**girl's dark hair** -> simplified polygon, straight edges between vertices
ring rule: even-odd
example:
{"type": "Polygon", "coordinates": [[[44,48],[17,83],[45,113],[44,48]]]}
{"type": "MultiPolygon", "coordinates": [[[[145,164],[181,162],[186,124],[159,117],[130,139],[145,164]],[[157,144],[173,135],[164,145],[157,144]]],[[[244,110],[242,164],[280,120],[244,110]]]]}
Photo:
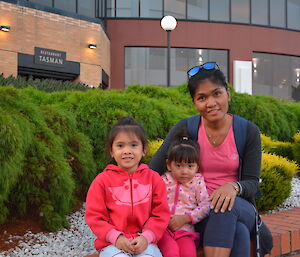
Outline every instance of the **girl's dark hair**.
{"type": "Polygon", "coordinates": [[[131,117],[123,117],[118,120],[118,121],[111,129],[109,133],[108,138],[107,144],[109,152],[111,151],[113,142],[114,141],[116,136],[121,132],[132,133],[136,135],[141,141],[143,146],[143,150],[145,151],[146,150],[147,142],[145,132],[142,126],[131,117]]]}
{"type": "Polygon", "coordinates": [[[227,91],[227,84],[225,76],[223,72],[219,69],[215,69],[207,70],[203,68],[199,70],[199,72],[189,78],[188,83],[188,87],[191,97],[194,98],[195,92],[198,87],[203,82],[208,80],[209,81],[215,84],[223,86],[227,91]]]}
{"type": "Polygon", "coordinates": [[[175,135],[171,144],[168,151],[167,157],[167,161],[168,163],[172,161],[173,161],[181,163],[183,162],[188,163],[197,163],[199,167],[200,165],[199,155],[200,149],[198,143],[192,140],[190,136],[187,132],[186,130],[182,130],[182,131],[175,135]]]}

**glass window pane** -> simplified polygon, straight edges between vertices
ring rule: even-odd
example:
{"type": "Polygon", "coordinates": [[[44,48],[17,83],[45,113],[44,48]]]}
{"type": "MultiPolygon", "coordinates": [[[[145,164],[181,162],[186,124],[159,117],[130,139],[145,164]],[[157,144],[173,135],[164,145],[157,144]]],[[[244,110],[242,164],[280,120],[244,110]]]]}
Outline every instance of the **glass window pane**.
{"type": "Polygon", "coordinates": [[[297,78],[300,80],[300,57],[296,57],[283,55],[271,54],[257,53],[253,53],[253,94],[257,94],[268,95],[280,98],[300,100],[300,84],[297,78]]]}
{"type": "Polygon", "coordinates": [[[194,19],[203,20],[207,20],[208,18],[208,0],[187,0],[187,12],[188,19],[194,19]]]}
{"type": "Polygon", "coordinates": [[[215,21],[229,21],[229,0],[210,0],[210,20],[215,21]]]}
{"type": "Polygon", "coordinates": [[[246,23],[250,23],[250,5],[249,0],[231,0],[231,21],[233,22],[246,23]]]}
{"type": "Polygon", "coordinates": [[[106,0],[106,17],[115,17],[115,0],[106,0]]]}
{"type": "Polygon", "coordinates": [[[186,0],[164,0],[164,15],[171,15],[178,19],[178,18],[185,19],[186,17],[186,0]]]}
{"type": "Polygon", "coordinates": [[[90,17],[95,17],[95,0],[78,0],[78,14],[79,14],[90,17]]]}
{"type": "Polygon", "coordinates": [[[163,16],[162,11],[163,4],[162,0],[143,0],[141,1],[140,2],[140,7],[141,17],[160,18],[163,16]]]}
{"type": "Polygon", "coordinates": [[[52,0],[30,0],[30,2],[39,4],[44,5],[50,7],[52,7],[52,0]]]}
{"type": "Polygon", "coordinates": [[[166,85],[166,59],[167,49],[165,48],[127,47],[125,47],[125,83],[126,87],[131,84],[150,85],[166,85]]]}
{"type": "Polygon", "coordinates": [[[251,0],[251,11],[252,19],[251,23],[253,24],[264,25],[268,25],[268,4],[268,0],[251,0]]]}
{"type": "MultiPolygon", "coordinates": [[[[126,86],[131,84],[152,85],[166,85],[167,69],[167,48],[159,48],[129,47],[125,47],[125,82],[126,86]]],[[[176,86],[187,82],[187,70],[192,67],[208,61],[216,61],[226,76],[228,73],[228,52],[223,50],[201,49],[177,48],[171,48],[170,59],[171,67],[170,65],[171,77],[171,86],[176,86]]]]}
{"type": "Polygon", "coordinates": [[[116,15],[118,17],[138,17],[138,0],[117,0],[116,3],[117,12],[116,15]]]}
{"type": "Polygon", "coordinates": [[[287,3],[287,8],[288,16],[287,14],[288,20],[287,19],[288,24],[288,28],[293,29],[300,30],[300,1],[298,0],[288,0],[287,3]]]}
{"type": "Polygon", "coordinates": [[[286,26],[285,5],[285,0],[270,0],[270,24],[271,26],[280,27],[284,27],[286,26]]]}
{"type": "Polygon", "coordinates": [[[66,11],[75,13],[76,11],[76,0],[55,0],[54,3],[54,7],[58,9],[66,11]]]}

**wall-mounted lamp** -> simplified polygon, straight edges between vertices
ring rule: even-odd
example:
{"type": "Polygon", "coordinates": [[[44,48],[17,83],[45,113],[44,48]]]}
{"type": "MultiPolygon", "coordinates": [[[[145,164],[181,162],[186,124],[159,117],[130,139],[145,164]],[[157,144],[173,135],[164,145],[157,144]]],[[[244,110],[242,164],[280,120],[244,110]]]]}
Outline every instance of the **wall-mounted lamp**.
{"type": "Polygon", "coordinates": [[[11,26],[0,26],[0,30],[5,32],[9,32],[11,28],[9,27],[11,26]]]}
{"type": "Polygon", "coordinates": [[[87,46],[91,49],[96,49],[97,47],[97,45],[95,44],[90,44],[87,46]]]}

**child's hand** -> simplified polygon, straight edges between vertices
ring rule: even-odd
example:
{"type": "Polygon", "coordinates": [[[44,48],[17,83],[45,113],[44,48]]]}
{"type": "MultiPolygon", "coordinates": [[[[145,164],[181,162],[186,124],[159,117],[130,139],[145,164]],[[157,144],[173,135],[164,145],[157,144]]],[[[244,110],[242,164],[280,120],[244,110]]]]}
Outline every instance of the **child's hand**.
{"type": "Polygon", "coordinates": [[[117,248],[131,254],[134,254],[134,247],[132,245],[131,241],[125,237],[125,236],[121,234],[117,239],[115,245],[117,248]]]}
{"type": "Polygon", "coordinates": [[[148,246],[148,242],[146,238],[143,236],[139,236],[137,237],[131,241],[131,245],[132,245],[134,250],[134,254],[139,254],[146,250],[148,246]]]}
{"type": "Polygon", "coordinates": [[[187,215],[172,215],[170,219],[168,227],[173,231],[175,231],[179,230],[182,226],[186,224],[191,223],[191,220],[189,216],[187,215]]]}

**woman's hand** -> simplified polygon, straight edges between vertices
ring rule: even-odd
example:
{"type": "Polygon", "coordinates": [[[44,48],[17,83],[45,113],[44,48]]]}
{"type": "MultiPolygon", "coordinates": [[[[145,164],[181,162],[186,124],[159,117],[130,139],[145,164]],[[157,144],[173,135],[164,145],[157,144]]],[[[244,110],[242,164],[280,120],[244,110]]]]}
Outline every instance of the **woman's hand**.
{"type": "Polygon", "coordinates": [[[119,249],[131,254],[134,254],[134,248],[131,241],[125,237],[125,236],[121,234],[122,235],[119,235],[116,241],[115,246],[119,249]]]}
{"type": "Polygon", "coordinates": [[[231,183],[235,183],[233,182],[228,182],[217,189],[212,193],[209,199],[211,202],[211,208],[212,210],[213,208],[216,213],[220,211],[224,212],[228,209],[230,212],[233,207],[235,199],[237,195],[237,192],[234,187],[231,183]]]}
{"type": "Polygon", "coordinates": [[[135,255],[139,254],[146,250],[148,246],[148,242],[146,238],[143,236],[139,236],[137,237],[131,241],[131,245],[133,246],[133,250],[135,255]]]}
{"type": "Polygon", "coordinates": [[[189,216],[187,215],[172,215],[170,219],[168,227],[173,231],[175,231],[179,230],[182,226],[191,222],[191,220],[189,216]]]}

